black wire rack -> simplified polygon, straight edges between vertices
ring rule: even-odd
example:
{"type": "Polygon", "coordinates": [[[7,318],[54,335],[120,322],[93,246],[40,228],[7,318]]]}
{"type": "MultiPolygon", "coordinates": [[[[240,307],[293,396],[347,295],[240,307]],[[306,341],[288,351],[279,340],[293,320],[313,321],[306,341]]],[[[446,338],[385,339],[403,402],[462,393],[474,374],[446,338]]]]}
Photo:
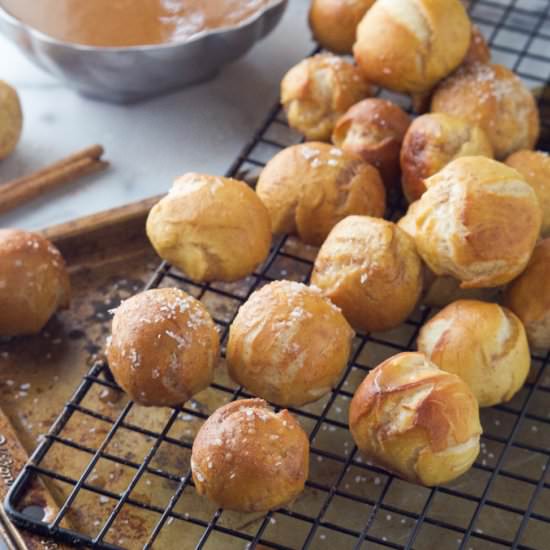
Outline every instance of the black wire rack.
{"type": "MultiPolygon", "coordinates": [[[[305,490],[316,493],[316,504],[284,508],[255,519],[249,526],[238,528],[224,521],[225,510],[213,510],[208,516],[179,504],[193,483],[189,469],[176,473],[154,466],[154,457],[164,443],[189,450],[192,443],[170,434],[182,414],[201,422],[209,416],[191,403],[168,410],[162,430],[152,430],[134,424],[129,420],[136,405],[128,401],[115,419],[88,408],[86,398],[95,389],[117,390],[106,364],[97,362],[90,370],[14,484],[4,504],[8,514],[17,525],[66,543],[110,550],[126,546],[109,538],[123,507],[130,505],[156,517],[152,527],[131,548],[171,548],[163,540],[163,533],[174,521],[183,523],[192,548],[332,548],[459,549],[550,548],[550,355],[532,355],[533,368],[527,384],[510,403],[482,411],[482,452],[470,472],[451,485],[430,489],[412,485],[392,476],[362,459],[349,436],[346,420],[346,408],[358,383],[379,361],[395,353],[412,349],[421,324],[432,314],[429,308],[421,306],[399,330],[381,334],[360,334],[356,337],[353,354],[339,383],[322,403],[315,408],[290,409],[308,429],[311,446],[311,473],[305,490]],[[56,516],[47,521],[17,507],[36,477],[65,483],[70,489],[56,516]],[[109,514],[102,519],[94,536],[72,530],[63,521],[83,490],[114,502],[109,514]],[[64,429],[76,413],[108,424],[106,435],[97,449],[64,437],[64,429]],[[121,491],[98,487],[90,482],[90,475],[101,460],[109,460],[132,470],[130,482],[121,491]],[[46,460],[54,445],[62,445],[88,455],[87,466],[79,477],[46,467],[46,460]],[[151,474],[170,482],[174,490],[168,502],[162,505],[133,499],[133,490],[144,476],[151,474]],[[151,447],[140,462],[114,455],[108,448],[120,430],[147,437],[151,447]],[[321,464],[330,464],[331,476],[316,475],[321,464]],[[277,521],[286,528],[271,529],[277,521]]],[[[531,87],[544,87],[550,78],[550,3],[546,0],[480,0],[469,2],[469,12],[490,43],[494,61],[508,65],[531,87]]],[[[291,273],[294,279],[307,282],[315,253],[288,237],[276,239],[265,263],[251,276],[244,292],[220,285],[196,285],[164,262],[157,268],[146,288],[162,285],[181,286],[200,299],[214,295],[233,304],[231,315],[216,319],[224,342],[235,310],[261,285],[291,273]]],[[[277,105],[226,174],[253,181],[267,160],[283,148],[302,140],[289,128],[281,109],[277,105]]],[[[215,382],[210,390],[227,396],[225,401],[249,396],[242,388],[215,382]]],[[[544,116],[543,134],[548,140],[550,101],[547,96],[538,100],[544,116]]]]}

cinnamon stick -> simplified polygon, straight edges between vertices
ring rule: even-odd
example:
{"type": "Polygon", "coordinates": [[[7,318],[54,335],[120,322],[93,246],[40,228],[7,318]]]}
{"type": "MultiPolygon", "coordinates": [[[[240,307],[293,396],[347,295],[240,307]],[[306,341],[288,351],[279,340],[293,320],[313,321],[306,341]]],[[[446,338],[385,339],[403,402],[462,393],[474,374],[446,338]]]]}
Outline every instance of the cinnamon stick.
{"type": "Polygon", "coordinates": [[[60,161],[54,163],[29,175],[18,178],[4,184],[0,184],[0,213],[6,212],[20,205],[73,180],[104,169],[109,165],[100,159],[104,151],[100,145],[95,145],[71,155],[60,161]]]}

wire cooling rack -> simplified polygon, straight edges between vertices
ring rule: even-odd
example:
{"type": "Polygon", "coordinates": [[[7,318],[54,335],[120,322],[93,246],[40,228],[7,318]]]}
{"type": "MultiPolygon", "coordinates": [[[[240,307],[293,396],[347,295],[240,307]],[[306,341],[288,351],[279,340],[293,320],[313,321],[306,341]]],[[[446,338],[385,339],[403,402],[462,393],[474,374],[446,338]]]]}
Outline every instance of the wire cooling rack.
{"type": "MultiPolygon", "coordinates": [[[[419,329],[432,312],[422,305],[400,329],[382,334],[359,334],[355,340],[352,357],[341,379],[330,395],[315,406],[291,410],[307,428],[311,444],[311,471],[304,505],[280,509],[238,526],[225,520],[226,512],[181,505],[193,485],[188,465],[179,473],[157,464],[154,459],[164,444],[190,452],[192,441],[172,435],[174,426],[184,417],[200,423],[209,416],[192,402],[181,408],[168,409],[160,430],[134,424],[130,419],[137,406],[129,401],[115,419],[90,408],[86,400],[94,390],[117,390],[105,363],[98,363],[91,369],[15,483],[4,504],[11,518],[20,526],[78,546],[112,549],[127,546],[112,535],[124,507],[131,506],[155,518],[150,527],[128,545],[133,548],[195,547],[200,548],[335,548],[458,549],[550,548],[550,355],[533,355],[531,376],[524,389],[509,403],[482,411],[482,452],[470,472],[449,486],[428,489],[405,483],[363,460],[346,430],[347,407],[355,388],[371,367],[392,354],[412,349],[419,329]],[[36,477],[63,483],[68,487],[63,503],[54,518],[40,519],[16,507],[36,477]],[[94,536],[68,528],[65,521],[83,491],[113,503],[106,516],[94,522],[98,528],[94,536]],[[64,428],[77,416],[107,423],[106,435],[98,446],[91,446],[64,436],[64,428]],[[54,445],[62,445],[87,456],[85,470],[77,476],[62,468],[50,469],[46,463],[54,445]],[[131,473],[126,487],[96,486],[90,480],[95,469],[105,459],[124,467],[131,473]],[[173,489],[167,503],[143,502],[133,496],[135,487],[149,474],[163,480],[173,489]],[[120,432],[147,438],[149,448],[140,461],[113,454],[109,447],[120,432]],[[181,545],[167,542],[165,534],[175,521],[182,527],[181,545]]],[[[470,14],[490,43],[494,61],[510,66],[530,87],[544,87],[550,76],[550,3],[546,0],[481,0],[469,2],[470,14]]],[[[206,303],[213,298],[225,303],[225,315],[214,315],[224,341],[236,309],[260,286],[275,279],[288,277],[307,282],[315,251],[286,236],[275,241],[266,262],[239,287],[218,284],[196,285],[162,262],[146,287],[181,286],[206,303]]],[[[301,140],[287,125],[283,113],[277,106],[226,174],[253,182],[266,161],[283,148],[301,140]]],[[[249,396],[240,388],[216,381],[209,390],[226,401],[249,396]]],[[[550,100],[540,98],[541,112],[549,113],[550,100]]],[[[546,113],[543,134],[548,139],[550,118],[546,113]]]]}

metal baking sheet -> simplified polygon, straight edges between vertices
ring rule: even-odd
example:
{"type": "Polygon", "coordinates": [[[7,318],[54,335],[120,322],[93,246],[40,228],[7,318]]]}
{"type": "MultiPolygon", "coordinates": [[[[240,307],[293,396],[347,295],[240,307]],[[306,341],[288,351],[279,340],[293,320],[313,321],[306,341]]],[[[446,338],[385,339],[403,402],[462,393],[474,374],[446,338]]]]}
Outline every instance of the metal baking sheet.
{"type": "MultiPolygon", "coordinates": [[[[222,360],[214,384],[180,409],[145,409],[129,402],[114,386],[101,359],[110,320],[109,310],[151,281],[162,286],[178,286],[203,300],[217,321],[223,335],[239,306],[254,289],[275,278],[307,281],[316,250],[291,237],[276,240],[269,260],[249,278],[234,284],[195,285],[175,270],[161,267],[146,240],[143,229],[147,204],[124,214],[52,232],[51,236],[59,244],[71,267],[74,291],[73,308],[55,317],[41,335],[0,344],[0,404],[30,453],[69,399],[63,418],[50,437],[48,450],[35,459],[28,478],[36,475],[49,490],[61,511],[59,527],[106,548],[242,548],[251,544],[258,548],[409,548],[441,550],[454,549],[548,548],[550,537],[550,377],[548,351],[535,351],[528,383],[510,403],[482,411],[483,436],[481,454],[472,470],[450,485],[435,489],[421,488],[393,477],[365,461],[356,450],[347,428],[347,408],[353,392],[370,368],[399,351],[412,348],[421,323],[433,313],[422,305],[402,327],[382,334],[358,335],[350,364],[335,391],[314,404],[293,411],[312,438],[311,471],[306,490],[291,506],[264,516],[221,511],[195,493],[189,474],[189,456],[193,437],[203,421],[217,406],[246,395],[230,381],[222,360]],[[72,394],[84,377],[78,393],[72,394]]],[[[540,43],[550,44],[548,6],[538,0],[506,1],[471,1],[471,12],[492,44],[494,58],[517,70],[525,81],[544,95],[543,87],[550,74],[550,59],[540,43]],[[507,32],[526,39],[507,42],[507,32]]],[[[282,148],[300,141],[301,137],[289,128],[282,113],[275,109],[229,173],[253,183],[264,163],[282,148]]],[[[542,148],[547,148],[549,120],[544,115],[542,148]]],[[[51,513],[38,522],[47,532],[53,519],[51,513]]],[[[541,112],[548,113],[548,100],[541,100],[541,112]]],[[[33,504],[27,500],[19,503],[19,511],[33,504]]],[[[391,96],[402,104],[404,98],[391,96]]]]}

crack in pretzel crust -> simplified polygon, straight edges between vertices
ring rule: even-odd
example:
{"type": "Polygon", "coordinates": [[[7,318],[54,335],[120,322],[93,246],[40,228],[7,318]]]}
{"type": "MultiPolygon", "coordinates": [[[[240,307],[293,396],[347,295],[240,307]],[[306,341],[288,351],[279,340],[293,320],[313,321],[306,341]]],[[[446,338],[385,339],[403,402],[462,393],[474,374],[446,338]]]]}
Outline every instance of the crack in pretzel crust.
{"type": "Polygon", "coordinates": [[[351,402],[349,421],[351,432],[360,450],[370,459],[407,480],[430,486],[445,483],[464,473],[472,464],[479,452],[479,441],[481,430],[478,405],[472,393],[464,382],[455,375],[444,372],[420,353],[408,352],[392,357],[371,371],[357,390],[351,402]]]}

